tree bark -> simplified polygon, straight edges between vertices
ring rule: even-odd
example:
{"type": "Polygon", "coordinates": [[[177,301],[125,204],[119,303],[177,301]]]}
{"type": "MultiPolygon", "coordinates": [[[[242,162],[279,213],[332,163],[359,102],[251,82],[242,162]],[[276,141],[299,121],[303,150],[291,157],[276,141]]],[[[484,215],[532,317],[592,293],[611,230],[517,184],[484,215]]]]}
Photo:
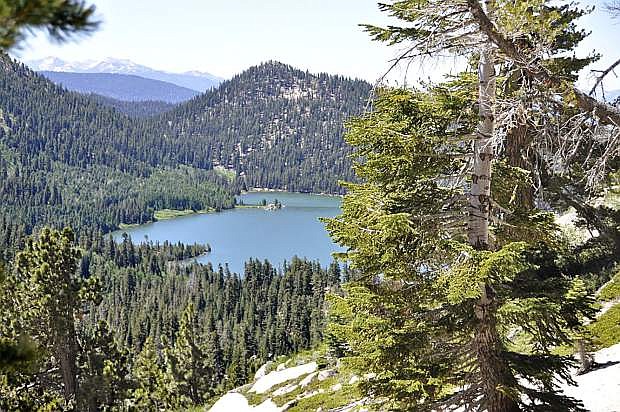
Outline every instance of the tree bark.
{"type": "Polygon", "coordinates": [[[58,337],[57,348],[57,355],[59,359],[63,382],[65,402],[69,403],[72,401],[77,401],[78,384],[77,381],[77,368],[76,349],[77,343],[75,340],[75,329],[71,327],[72,331],[67,331],[67,335],[60,334],[58,337]]]}
{"type": "MultiPolygon", "coordinates": [[[[489,41],[481,51],[479,66],[479,115],[480,119],[474,143],[474,159],[471,189],[469,199],[468,240],[471,246],[478,250],[486,250],[490,249],[489,234],[489,224],[491,208],[491,177],[494,152],[493,136],[495,124],[494,109],[496,84],[495,63],[495,46],[489,41]]],[[[491,412],[513,412],[520,411],[517,402],[511,398],[501,389],[512,387],[516,381],[512,372],[502,356],[502,344],[497,330],[496,319],[497,304],[493,290],[489,284],[484,283],[480,285],[481,295],[474,308],[478,323],[473,343],[482,386],[482,409],[491,412]]],[[[490,0],[486,0],[483,10],[488,10],[492,7],[490,0]]]]}
{"type": "Polygon", "coordinates": [[[517,402],[508,395],[506,391],[502,390],[512,387],[516,384],[516,380],[510,368],[502,357],[502,345],[497,331],[496,318],[496,302],[491,288],[485,285],[483,294],[476,305],[475,312],[478,321],[478,326],[474,340],[474,345],[481,381],[483,398],[481,402],[482,409],[491,412],[518,412],[520,409],[517,402]]]}
{"type": "MultiPolygon", "coordinates": [[[[535,172],[532,160],[528,158],[528,154],[522,152],[522,148],[527,147],[531,144],[532,139],[532,135],[528,129],[528,125],[524,123],[520,123],[508,132],[506,140],[506,153],[508,162],[510,166],[517,167],[533,173],[535,172]]],[[[535,194],[533,185],[527,185],[520,188],[515,195],[517,204],[521,205],[521,207],[528,210],[534,208],[534,196],[535,194]]]]}
{"type": "Polygon", "coordinates": [[[479,69],[479,115],[480,119],[474,143],[474,160],[471,190],[469,200],[468,238],[470,245],[479,250],[485,250],[489,248],[489,225],[491,198],[491,173],[494,150],[493,144],[494,120],[493,108],[496,84],[494,62],[494,49],[490,46],[482,50],[480,58],[479,69]]]}
{"type": "MultiPolygon", "coordinates": [[[[78,401],[77,357],[78,345],[77,337],[73,315],[73,309],[75,305],[68,293],[68,289],[60,292],[61,298],[57,306],[50,311],[50,322],[49,327],[54,332],[53,339],[54,351],[59,363],[63,384],[63,390],[65,401],[68,405],[78,401]]],[[[67,277],[65,281],[65,285],[70,285],[71,280],[67,277]]]]}
{"type": "Polygon", "coordinates": [[[577,374],[583,374],[589,371],[592,365],[593,361],[592,357],[588,353],[586,349],[585,342],[584,338],[579,338],[576,343],[577,351],[579,355],[580,362],[580,366],[578,370],[577,374]]]}

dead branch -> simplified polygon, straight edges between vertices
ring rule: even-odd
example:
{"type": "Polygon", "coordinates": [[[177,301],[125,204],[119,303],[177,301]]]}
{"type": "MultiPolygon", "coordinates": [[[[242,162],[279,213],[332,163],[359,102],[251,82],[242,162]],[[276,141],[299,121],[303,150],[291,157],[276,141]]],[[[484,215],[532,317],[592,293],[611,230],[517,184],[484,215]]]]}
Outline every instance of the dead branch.
{"type": "Polygon", "coordinates": [[[599,85],[603,80],[609,73],[614,71],[615,68],[619,65],[620,65],[620,59],[618,59],[605,70],[601,71],[599,76],[597,76],[596,81],[594,85],[590,91],[589,95],[593,95],[599,85]]]}
{"type": "MultiPolygon", "coordinates": [[[[529,75],[548,86],[562,87],[567,86],[562,80],[552,75],[544,68],[538,65],[534,66],[530,65],[526,58],[517,48],[514,43],[503,36],[495,27],[493,23],[486,14],[482,8],[478,0],[465,0],[470,12],[477,21],[481,30],[500,50],[505,55],[519,64],[522,65],[529,75]]],[[[620,126],[620,109],[599,101],[588,95],[571,85],[570,90],[574,96],[578,106],[582,110],[590,113],[594,113],[599,119],[601,123],[616,126],[620,126]]]]}

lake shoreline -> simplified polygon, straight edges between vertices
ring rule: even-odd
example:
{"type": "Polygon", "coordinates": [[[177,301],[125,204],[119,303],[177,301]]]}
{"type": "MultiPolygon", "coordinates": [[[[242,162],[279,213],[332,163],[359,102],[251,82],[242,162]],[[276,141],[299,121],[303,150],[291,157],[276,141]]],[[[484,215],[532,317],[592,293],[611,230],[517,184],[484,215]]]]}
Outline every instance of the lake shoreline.
{"type": "Polygon", "coordinates": [[[341,213],[341,197],[335,196],[268,191],[260,192],[253,191],[236,198],[239,203],[246,203],[233,208],[221,211],[227,213],[192,213],[186,210],[178,213],[167,212],[168,219],[123,229],[113,232],[114,238],[122,241],[124,232],[137,242],[162,242],[211,245],[211,253],[192,259],[200,263],[211,262],[214,266],[228,264],[232,272],[243,273],[245,263],[250,259],[268,260],[275,267],[280,267],[284,261],[290,262],[293,256],[319,262],[326,268],[333,260],[331,253],[341,251],[341,247],[335,244],[326,231],[324,225],[319,219],[323,217],[334,217],[341,213]],[[276,212],[267,211],[262,204],[263,200],[275,204],[275,198],[285,206],[276,212]]]}
{"type": "MultiPolygon", "coordinates": [[[[196,211],[189,209],[184,210],[170,209],[165,209],[154,211],[154,219],[141,223],[135,223],[131,224],[121,223],[118,225],[118,229],[108,233],[109,234],[119,231],[130,230],[143,225],[195,215],[220,213],[237,209],[248,209],[252,208],[259,209],[264,209],[264,206],[259,204],[236,204],[231,208],[223,209],[219,211],[212,208],[196,211]]],[[[344,198],[344,195],[327,193],[301,192],[295,192],[282,189],[258,188],[252,188],[251,190],[245,191],[241,191],[239,195],[245,195],[255,193],[280,193],[318,196],[344,198]]]]}
{"type": "Polygon", "coordinates": [[[345,196],[341,194],[337,194],[322,192],[318,193],[312,192],[304,192],[292,191],[281,189],[259,188],[253,188],[247,191],[241,191],[240,193],[241,195],[245,194],[256,193],[291,193],[303,195],[311,195],[331,197],[337,197],[342,198],[345,196]]]}
{"type": "MultiPolygon", "coordinates": [[[[150,224],[189,216],[207,214],[219,213],[218,211],[212,208],[195,211],[190,209],[181,210],[173,209],[163,209],[154,211],[154,219],[141,223],[135,223],[131,224],[121,223],[118,225],[118,229],[108,233],[111,234],[118,231],[130,230],[146,224],[150,224]]],[[[233,210],[234,208],[224,209],[220,211],[233,210]]]]}
{"type": "Polygon", "coordinates": [[[191,209],[177,210],[179,209],[164,209],[158,210],[154,212],[154,221],[160,221],[173,219],[179,217],[187,216],[195,214],[199,214],[218,213],[214,208],[209,208],[196,211],[191,209]]]}
{"type": "MultiPolygon", "coordinates": [[[[212,208],[196,211],[189,209],[184,210],[170,209],[165,209],[154,211],[154,220],[139,224],[129,224],[121,223],[118,230],[122,230],[131,229],[147,223],[153,223],[161,221],[170,220],[182,217],[203,214],[220,213],[240,208],[251,208],[264,209],[264,205],[242,204],[244,205],[237,204],[231,208],[218,211],[212,208]]],[[[253,188],[252,190],[246,191],[241,191],[240,195],[243,195],[255,193],[291,193],[303,195],[309,195],[331,197],[337,197],[342,199],[344,195],[325,193],[316,193],[294,192],[281,189],[257,188],[253,188]]]]}

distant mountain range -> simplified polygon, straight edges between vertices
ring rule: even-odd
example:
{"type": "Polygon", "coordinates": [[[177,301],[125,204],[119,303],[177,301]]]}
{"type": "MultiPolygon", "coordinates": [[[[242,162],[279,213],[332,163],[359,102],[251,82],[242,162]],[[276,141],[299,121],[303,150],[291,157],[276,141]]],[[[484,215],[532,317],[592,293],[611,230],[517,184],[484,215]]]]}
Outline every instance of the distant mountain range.
{"type": "Polygon", "coordinates": [[[76,62],[70,62],[54,57],[46,57],[46,58],[25,62],[29,67],[36,71],[44,72],[99,73],[108,73],[130,75],[138,76],[143,78],[156,80],[170,83],[199,92],[203,92],[219,85],[224,79],[206,72],[193,71],[181,73],[174,73],[166,71],[158,70],[123,59],[107,58],[101,61],[92,60],[88,60],[76,62]]]}
{"type": "Polygon", "coordinates": [[[158,101],[174,104],[189,100],[199,94],[198,91],[167,82],[145,78],[139,76],[113,73],[83,73],[48,71],[41,71],[40,73],[55,83],[63,86],[69,90],[87,94],[92,93],[118,100],[129,102],[158,101]]]}

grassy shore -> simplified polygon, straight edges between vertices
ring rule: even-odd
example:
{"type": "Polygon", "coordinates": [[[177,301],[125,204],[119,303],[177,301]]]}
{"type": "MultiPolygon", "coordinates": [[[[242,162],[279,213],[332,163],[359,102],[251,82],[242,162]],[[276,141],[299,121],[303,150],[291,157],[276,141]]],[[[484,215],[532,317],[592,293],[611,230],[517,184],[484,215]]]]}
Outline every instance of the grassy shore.
{"type": "MultiPolygon", "coordinates": [[[[158,210],[154,212],[154,221],[158,221],[174,219],[174,218],[186,216],[194,214],[201,214],[214,213],[216,210],[212,208],[196,211],[189,209],[184,210],[166,209],[158,210]]],[[[254,188],[249,191],[241,192],[244,194],[255,192],[272,193],[289,192],[285,190],[260,188],[254,188]]],[[[234,208],[244,209],[245,208],[253,208],[264,209],[266,205],[254,204],[245,204],[239,205],[240,204],[234,206],[234,208]]],[[[118,225],[120,230],[128,230],[141,225],[139,224],[128,224],[122,223],[118,225]]],[[[337,195],[325,193],[302,193],[304,194],[310,194],[324,196],[333,196],[342,197],[342,195],[337,195]]],[[[293,193],[300,193],[302,192],[290,192],[293,193]]]]}
{"type": "Polygon", "coordinates": [[[122,230],[126,230],[134,228],[139,226],[142,224],[130,224],[120,223],[119,225],[119,229],[122,230]]]}
{"type": "Polygon", "coordinates": [[[155,211],[154,216],[155,220],[159,221],[171,219],[179,217],[186,216],[193,214],[202,214],[211,213],[215,212],[215,209],[212,208],[196,211],[189,209],[184,210],[164,209],[155,211]]]}

